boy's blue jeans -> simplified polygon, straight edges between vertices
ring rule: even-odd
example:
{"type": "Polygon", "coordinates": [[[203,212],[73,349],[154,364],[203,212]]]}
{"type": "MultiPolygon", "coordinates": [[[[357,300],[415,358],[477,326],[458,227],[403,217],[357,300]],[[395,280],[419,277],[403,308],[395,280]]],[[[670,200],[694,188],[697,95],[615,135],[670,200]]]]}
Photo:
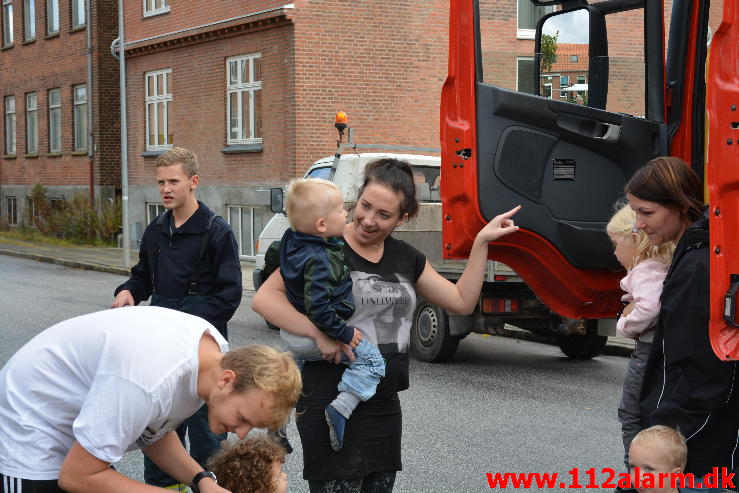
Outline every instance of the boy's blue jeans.
{"type": "MultiPolygon", "coordinates": [[[[385,374],[385,361],[378,348],[367,341],[363,339],[353,351],[356,360],[350,362],[346,355],[342,353],[342,361],[347,367],[337,388],[341,392],[348,392],[354,394],[363,401],[370,399],[375,394],[376,388],[380,380],[385,374]]],[[[296,361],[301,370],[305,361],[321,361],[323,358],[320,350],[312,338],[295,335],[280,329],[281,337],[289,349],[295,356],[296,361]]]]}

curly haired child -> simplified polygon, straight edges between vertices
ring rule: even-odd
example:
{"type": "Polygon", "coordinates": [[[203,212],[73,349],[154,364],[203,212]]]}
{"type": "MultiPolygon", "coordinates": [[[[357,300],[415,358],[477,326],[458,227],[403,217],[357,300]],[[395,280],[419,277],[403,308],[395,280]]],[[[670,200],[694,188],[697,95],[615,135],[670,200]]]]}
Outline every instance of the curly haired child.
{"type": "Polygon", "coordinates": [[[283,448],[270,438],[265,437],[248,438],[224,445],[210,460],[207,469],[215,474],[219,485],[233,493],[286,493],[288,489],[287,475],[281,470],[285,459],[285,452],[283,448]]]}
{"type": "Polygon", "coordinates": [[[649,354],[655,325],[660,309],[660,298],[663,284],[671,261],[674,244],[668,243],[658,246],[651,246],[645,231],[635,230],[635,213],[627,203],[613,215],[606,228],[608,234],[614,246],[614,254],[621,265],[627,270],[627,274],[620,282],[621,288],[626,293],[622,298],[623,303],[628,303],[617,323],[617,331],[619,335],[636,340],[635,348],[628,364],[618,411],[618,418],[622,425],[622,435],[625,452],[625,461],[628,460],[629,446],[635,435],[644,427],[639,408],[639,400],[645,368],[649,354]]]}

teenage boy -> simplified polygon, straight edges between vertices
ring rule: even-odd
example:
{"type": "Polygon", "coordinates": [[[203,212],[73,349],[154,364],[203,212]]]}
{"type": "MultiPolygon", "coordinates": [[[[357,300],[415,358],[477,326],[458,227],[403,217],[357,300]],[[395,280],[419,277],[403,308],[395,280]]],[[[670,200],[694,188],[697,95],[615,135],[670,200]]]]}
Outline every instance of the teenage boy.
{"type": "Polygon", "coordinates": [[[209,404],[209,426],[218,433],[233,432],[243,439],[253,427],[277,428],[285,423],[301,391],[301,376],[290,355],[264,346],[250,346],[227,352],[227,342],[212,325],[197,317],[161,307],[142,306],[102,311],[70,319],[41,332],[18,351],[0,371],[0,493],[36,492],[41,493],[140,493],[157,490],[119,474],[109,466],[119,460],[125,452],[138,448],[179,482],[186,484],[196,493],[226,493],[185,450],[173,429],[205,403],[209,404]]]}
{"type": "MultiPolygon", "coordinates": [[[[202,317],[209,322],[227,339],[227,323],[239,306],[242,294],[242,277],[236,241],[230,226],[195,197],[195,191],[199,183],[197,156],[189,150],[175,147],[158,157],[154,162],[159,190],[166,211],[150,223],[143,234],[137,265],[132,268],[130,278],[116,289],[112,308],[135,305],[151,297],[151,305],[166,307],[202,317]]],[[[214,435],[207,427],[207,409],[203,408],[185,421],[177,431],[183,444],[187,433],[190,440],[190,452],[202,467],[227,435],[214,435]]],[[[145,457],[144,477],[147,483],[182,491],[187,489],[164,473],[145,457]]]]}

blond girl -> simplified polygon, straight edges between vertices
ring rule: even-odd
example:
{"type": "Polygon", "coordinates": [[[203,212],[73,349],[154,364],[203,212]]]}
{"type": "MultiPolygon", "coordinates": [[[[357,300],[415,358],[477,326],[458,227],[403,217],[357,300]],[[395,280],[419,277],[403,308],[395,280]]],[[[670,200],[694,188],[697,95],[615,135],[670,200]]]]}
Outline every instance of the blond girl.
{"type": "Polygon", "coordinates": [[[622,426],[622,435],[625,451],[625,461],[628,461],[628,449],[633,438],[645,425],[639,411],[640,393],[645,369],[660,307],[660,299],[662,288],[671,260],[674,246],[671,242],[657,246],[651,246],[646,233],[635,229],[635,214],[628,204],[619,208],[607,225],[607,232],[614,246],[614,254],[619,262],[626,270],[628,274],[619,282],[625,294],[621,300],[627,304],[617,323],[618,335],[635,340],[635,348],[627,367],[622,396],[618,410],[618,416],[622,426]]]}

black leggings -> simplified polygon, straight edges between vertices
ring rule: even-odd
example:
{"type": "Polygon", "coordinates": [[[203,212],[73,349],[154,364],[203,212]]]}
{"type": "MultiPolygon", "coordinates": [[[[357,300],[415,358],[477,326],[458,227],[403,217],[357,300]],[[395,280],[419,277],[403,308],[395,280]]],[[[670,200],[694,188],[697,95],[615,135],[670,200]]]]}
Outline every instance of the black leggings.
{"type": "Polygon", "coordinates": [[[393,489],[396,476],[396,471],[384,472],[373,473],[363,478],[351,480],[308,481],[309,485],[310,493],[391,493],[393,489]]]}
{"type": "Polygon", "coordinates": [[[66,493],[61,489],[59,488],[57,480],[31,480],[14,478],[0,474],[0,493],[66,493]]]}

